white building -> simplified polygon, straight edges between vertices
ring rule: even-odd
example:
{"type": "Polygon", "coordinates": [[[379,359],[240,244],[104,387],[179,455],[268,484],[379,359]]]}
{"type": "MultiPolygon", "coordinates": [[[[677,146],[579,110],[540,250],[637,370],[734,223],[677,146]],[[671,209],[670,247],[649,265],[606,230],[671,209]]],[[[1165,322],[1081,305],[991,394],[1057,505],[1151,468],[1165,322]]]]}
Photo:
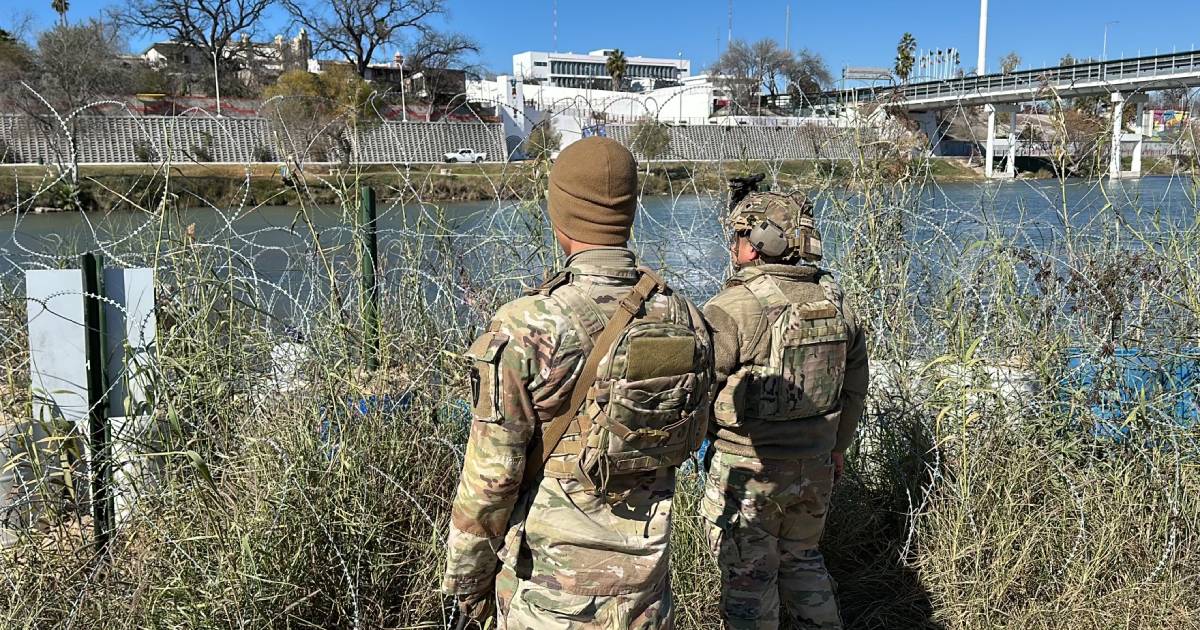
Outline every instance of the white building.
{"type": "MultiPolygon", "coordinates": [[[[528,51],[513,55],[513,75],[524,81],[540,83],[556,87],[585,88],[608,90],[612,89],[612,81],[605,65],[612,49],[601,49],[585,54],[540,52],[528,51]]],[[[673,59],[627,56],[625,78],[634,89],[647,90],[675,84],[690,75],[690,61],[685,59],[673,59]]]]}

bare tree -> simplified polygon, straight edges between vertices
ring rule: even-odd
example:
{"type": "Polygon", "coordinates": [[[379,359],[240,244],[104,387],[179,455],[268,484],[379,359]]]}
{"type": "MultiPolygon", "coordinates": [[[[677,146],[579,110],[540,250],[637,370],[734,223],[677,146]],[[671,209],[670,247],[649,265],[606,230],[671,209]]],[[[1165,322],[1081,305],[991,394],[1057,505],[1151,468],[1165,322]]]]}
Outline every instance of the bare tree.
{"type": "MultiPolygon", "coordinates": [[[[390,45],[399,43],[406,33],[416,34],[418,40],[449,42],[452,38],[437,35],[430,23],[430,17],[445,13],[445,0],[280,0],[294,21],[308,29],[314,37],[315,49],[320,52],[336,52],[353,64],[359,76],[365,76],[369,64],[390,45]]],[[[477,50],[472,42],[466,49],[477,50]]],[[[436,53],[425,51],[432,57],[436,53]]]]}
{"type": "Polygon", "coordinates": [[[823,59],[816,53],[807,49],[803,49],[797,53],[793,53],[786,69],[786,74],[789,84],[789,94],[795,99],[799,97],[810,98],[818,94],[832,82],[832,77],[823,59]]]}
{"type": "Polygon", "coordinates": [[[410,71],[409,77],[421,75],[425,92],[430,105],[430,116],[434,106],[445,103],[464,91],[467,74],[477,78],[484,70],[469,61],[469,56],[479,52],[478,45],[471,39],[463,35],[451,33],[440,33],[430,31],[423,35],[409,51],[405,64],[410,71]]]}
{"type": "Polygon", "coordinates": [[[0,29],[0,83],[11,85],[22,77],[31,66],[33,57],[32,52],[20,38],[8,30],[0,29]]]}
{"type": "Polygon", "coordinates": [[[638,121],[633,129],[632,136],[631,149],[645,157],[647,161],[657,160],[669,152],[671,144],[670,129],[663,123],[651,117],[645,117],[638,121]]]}
{"type": "Polygon", "coordinates": [[[116,25],[96,18],[80,24],[69,26],[58,25],[39,34],[34,48],[21,68],[22,80],[9,83],[6,87],[11,104],[34,120],[48,140],[48,145],[55,154],[54,161],[67,175],[63,191],[78,208],[84,205],[78,184],[78,153],[73,146],[62,142],[64,131],[70,132],[67,136],[76,147],[87,130],[81,117],[68,115],[103,97],[127,93],[130,73],[117,56],[126,48],[116,25]]]}
{"type": "Polygon", "coordinates": [[[759,83],[761,75],[757,57],[749,44],[741,40],[734,40],[713,66],[711,73],[717,77],[717,82],[729,92],[731,103],[745,112],[759,83]]]}
{"type": "Polygon", "coordinates": [[[712,68],[712,73],[718,75],[720,84],[730,91],[733,101],[744,110],[748,110],[751,103],[757,101],[756,96],[761,91],[773,98],[778,96],[787,82],[789,93],[795,95],[815,93],[831,81],[831,76],[823,60],[817,54],[807,50],[797,53],[783,48],[776,42],[768,38],[751,44],[744,41],[734,40],[712,68]]]}
{"type": "Polygon", "coordinates": [[[101,97],[123,93],[128,85],[130,74],[117,57],[125,48],[124,42],[116,25],[96,18],[76,26],[57,26],[40,34],[33,55],[29,83],[41,98],[21,98],[30,113],[45,113],[42,99],[61,112],[67,112],[83,106],[101,97]]]}
{"type": "Polygon", "coordinates": [[[265,11],[273,4],[275,0],[129,0],[126,7],[116,11],[117,20],[141,31],[164,33],[173,41],[195,48],[207,59],[212,59],[222,68],[235,69],[244,65],[249,38],[257,33],[257,27],[265,11]]]}

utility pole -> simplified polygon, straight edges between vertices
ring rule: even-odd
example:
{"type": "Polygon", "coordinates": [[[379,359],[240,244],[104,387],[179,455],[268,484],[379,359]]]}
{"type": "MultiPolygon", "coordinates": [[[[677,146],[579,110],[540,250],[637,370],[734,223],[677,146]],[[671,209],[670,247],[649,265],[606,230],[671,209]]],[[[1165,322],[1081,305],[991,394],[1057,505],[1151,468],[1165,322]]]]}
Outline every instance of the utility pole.
{"type": "Polygon", "coordinates": [[[980,13],[979,38],[978,50],[977,75],[985,75],[986,61],[987,23],[988,17],[988,0],[981,0],[980,13]]]}
{"type": "Polygon", "coordinates": [[[557,0],[554,0],[552,7],[552,26],[553,50],[558,53],[557,38],[557,0]]]}

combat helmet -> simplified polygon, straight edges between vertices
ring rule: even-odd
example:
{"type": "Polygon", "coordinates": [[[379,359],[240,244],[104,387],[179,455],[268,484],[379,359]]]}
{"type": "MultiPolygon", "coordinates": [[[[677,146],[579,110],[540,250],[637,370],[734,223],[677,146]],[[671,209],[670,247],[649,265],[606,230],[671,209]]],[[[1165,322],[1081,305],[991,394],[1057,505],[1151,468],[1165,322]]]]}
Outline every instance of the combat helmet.
{"type": "Polygon", "coordinates": [[[803,193],[795,192],[790,193],[757,191],[757,183],[762,180],[761,174],[750,178],[737,178],[730,181],[731,193],[731,208],[726,222],[728,228],[733,234],[747,237],[752,248],[764,256],[785,262],[816,261],[822,259],[822,247],[819,233],[813,220],[813,204],[803,193]]]}

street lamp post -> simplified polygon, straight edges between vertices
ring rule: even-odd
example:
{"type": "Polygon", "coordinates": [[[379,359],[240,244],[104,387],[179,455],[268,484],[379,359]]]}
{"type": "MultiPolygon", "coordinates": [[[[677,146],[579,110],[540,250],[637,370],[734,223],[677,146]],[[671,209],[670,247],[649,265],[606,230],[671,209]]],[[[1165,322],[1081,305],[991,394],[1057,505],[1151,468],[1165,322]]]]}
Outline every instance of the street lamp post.
{"type": "Polygon", "coordinates": [[[219,80],[218,59],[216,50],[213,50],[214,74],[214,78],[216,98],[217,117],[221,117],[221,104],[219,80]]]}
{"type": "Polygon", "coordinates": [[[981,0],[980,11],[979,37],[977,66],[977,75],[983,75],[985,71],[986,61],[987,20],[988,18],[988,0],[981,0]]]}
{"type": "MultiPolygon", "coordinates": [[[[682,123],[682,106],[683,90],[681,89],[677,92],[678,106],[678,117],[677,124],[682,123]]],[[[678,51],[679,65],[676,69],[676,80],[682,84],[681,78],[682,72],[682,51],[678,51]]]]}
{"type": "Polygon", "coordinates": [[[402,118],[404,122],[408,122],[407,113],[406,100],[407,86],[404,79],[404,58],[402,54],[397,53],[396,57],[396,61],[399,66],[400,74],[400,79],[402,107],[402,118]]]}
{"type": "Polygon", "coordinates": [[[1119,24],[1119,21],[1109,21],[1104,24],[1104,35],[1101,61],[1107,61],[1107,51],[1108,31],[1110,26],[1113,25],[1119,24]]]}

